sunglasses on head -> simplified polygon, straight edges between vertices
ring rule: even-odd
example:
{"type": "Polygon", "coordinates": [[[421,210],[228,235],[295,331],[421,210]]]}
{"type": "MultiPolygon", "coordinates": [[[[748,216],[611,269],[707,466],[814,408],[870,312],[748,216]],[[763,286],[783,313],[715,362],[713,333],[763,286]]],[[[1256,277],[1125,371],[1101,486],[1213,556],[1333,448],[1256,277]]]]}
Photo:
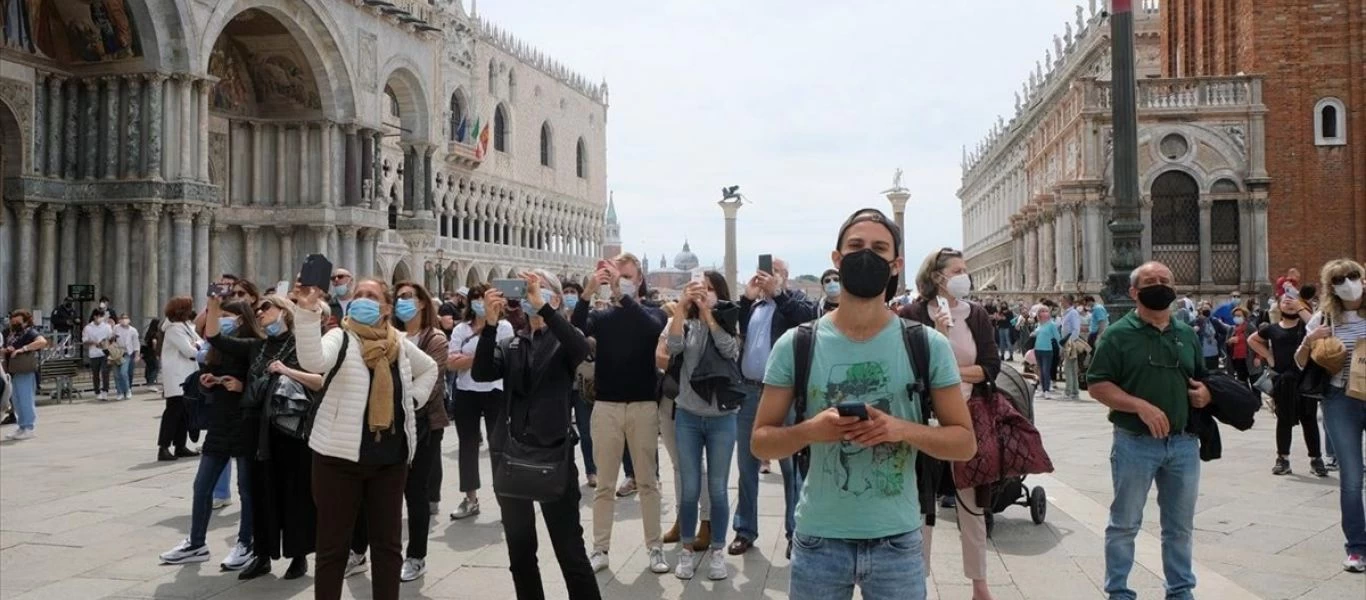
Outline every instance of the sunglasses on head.
{"type": "Polygon", "coordinates": [[[1330,280],[1334,286],[1341,285],[1348,280],[1356,281],[1361,279],[1362,273],[1358,271],[1353,271],[1343,275],[1333,276],[1330,280]]]}
{"type": "Polygon", "coordinates": [[[937,257],[941,259],[946,257],[951,258],[955,258],[962,257],[962,253],[960,251],[947,247],[943,247],[939,252],[937,257]]]}

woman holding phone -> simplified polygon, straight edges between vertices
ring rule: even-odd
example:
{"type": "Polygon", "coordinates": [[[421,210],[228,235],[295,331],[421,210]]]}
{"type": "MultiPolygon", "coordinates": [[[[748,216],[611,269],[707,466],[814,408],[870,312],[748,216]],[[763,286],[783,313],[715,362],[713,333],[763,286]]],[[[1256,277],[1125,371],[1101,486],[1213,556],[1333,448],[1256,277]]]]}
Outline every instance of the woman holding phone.
{"type": "MultiPolygon", "coordinates": [[[[453,416],[458,440],[459,489],[465,493],[465,498],[450,516],[452,520],[460,520],[478,515],[480,511],[478,492],[481,486],[479,471],[480,422],[482,418],[487,431],[492,432],[496,429],[503,402],[503,380],[480,382],[473,379],[471,369],[481,333],[487,324],[484,295],[491,287],[481,284],[470,289],[468,298],[470,302],[464,321],[456,325],[449,343],[447,367],[458,372],[453,416]]],[[[496,328],[496,341],[500,342],[514,337],[514,328],[509,321],[498,317],[492,321],[496,328]]]]}

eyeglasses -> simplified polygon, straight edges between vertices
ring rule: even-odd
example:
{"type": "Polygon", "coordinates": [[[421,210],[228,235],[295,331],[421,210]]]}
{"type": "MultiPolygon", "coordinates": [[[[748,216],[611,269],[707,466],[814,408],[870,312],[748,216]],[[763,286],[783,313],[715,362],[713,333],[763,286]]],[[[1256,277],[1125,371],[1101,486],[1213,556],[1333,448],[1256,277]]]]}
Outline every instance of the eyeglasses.
{"type": "Polygon", "coordinates": [[[1148,366],[1163,369],[1182,369],[1179,353],[1179,349],[1183,346],[1180,341],[1175,341],[1176,353],[1172,352],[1172,346],[1159,339],[1156,343],[1159,349],[1158,355],[1155,359],[1153,349],[1150,345],[1148,356],[1148,366]]]}
{"type": "Polygon", "coordinates": [[[230,296],[237,299],[242,299],[250,297],[249,293],[245,291],[240,290],[234,291],[230,296]]]}
{"type": "Polygon", "coordinates": [[[408,292],[404,292],[397,295],[397,299],[411,299],[415,298],[415,293],[410,291],[408,292]]]}
{"type": "Polygon", "coordinates": [[[1335,286],[1341,285],[1348,280],[1356,281],[1361,279],[1362,273],[1358,271],[1353,271],[1343,275],[1334,276],[1330,279],[1331,283],[1335,286]]]}
{"type": "Polygon", "coordinates": [[[840,277],[830,277],[822,280],[822,284],[836,283],[840,282],[840,277]]]}
{"type": "Polygon", "coordinates": [[[332,281],[338,281],[344,279],[348,279],[352,276],[348,275],[333,275],[331,278],[332,281]]]}

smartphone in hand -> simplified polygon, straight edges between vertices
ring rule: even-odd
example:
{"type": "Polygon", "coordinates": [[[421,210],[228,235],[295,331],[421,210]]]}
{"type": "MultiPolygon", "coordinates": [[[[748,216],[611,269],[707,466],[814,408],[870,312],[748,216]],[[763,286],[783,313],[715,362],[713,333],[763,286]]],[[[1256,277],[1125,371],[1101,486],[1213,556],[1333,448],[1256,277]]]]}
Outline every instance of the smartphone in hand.
{"type": "Polygon", "coordinates": [[[324,256],[320,254],[310,254],[304,262],[300,270],[300,285],[315,287],[323,290],[329,289],[333,267],[332,263],[324,256]]]}
{"type": "Polygon", "coordinates": [[[866,404],[858,401],[846,401],[836,404],[837,413],[842,417],[858,417],[860,421],[864,421],[869,420],[866,404]]]}
{"type": "Polygon", "coordinates": [[[495,289],[502,293],[503,297],[510,300],[519,300],[526,297],[526,281],[521,279],[496,279],[489,283],[495,289]]]}
{"type": "Polygon", "coordinates": [[[773,260],[771,254],[761,254],[758,258],[758,270],[769,275],[773,275],[773,260]]]}

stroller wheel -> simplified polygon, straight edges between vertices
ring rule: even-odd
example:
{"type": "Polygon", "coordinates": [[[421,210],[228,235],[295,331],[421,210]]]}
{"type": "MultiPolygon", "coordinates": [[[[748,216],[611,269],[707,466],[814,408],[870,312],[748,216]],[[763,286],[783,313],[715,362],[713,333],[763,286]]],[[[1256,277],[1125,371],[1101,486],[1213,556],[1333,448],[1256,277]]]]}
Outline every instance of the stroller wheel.
{"type": "Polygon", "coordinates": [[[1034,524],[1038,525],[1045,522],[1047,510],[1047,500],[1045,490],[1040,486],[1036,486],[1031,491],[1029,495],[1029,505],[1031,517],[1034,524]]]}

